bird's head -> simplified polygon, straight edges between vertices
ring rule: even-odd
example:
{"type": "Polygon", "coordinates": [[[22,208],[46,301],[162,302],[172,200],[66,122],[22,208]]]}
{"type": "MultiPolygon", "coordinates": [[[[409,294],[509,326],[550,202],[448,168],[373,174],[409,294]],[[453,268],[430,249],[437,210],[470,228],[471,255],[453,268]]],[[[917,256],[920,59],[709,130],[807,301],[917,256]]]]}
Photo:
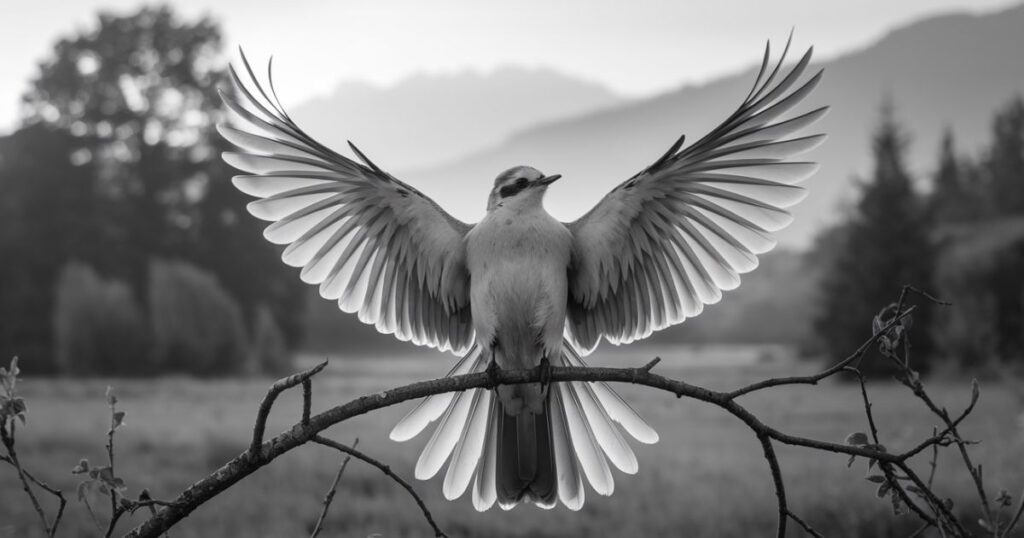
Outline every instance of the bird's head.
{"type": "Polygon", "coordinates": [[[489,196],[487,210],[491,211],[497,207],[509,204],[528,206],[540,205],[548,186],[562,176],[556,175],[546,176],[537,169],[527,166],[517,166],[503,172],[496,177],[493,188],[489,196]]]}

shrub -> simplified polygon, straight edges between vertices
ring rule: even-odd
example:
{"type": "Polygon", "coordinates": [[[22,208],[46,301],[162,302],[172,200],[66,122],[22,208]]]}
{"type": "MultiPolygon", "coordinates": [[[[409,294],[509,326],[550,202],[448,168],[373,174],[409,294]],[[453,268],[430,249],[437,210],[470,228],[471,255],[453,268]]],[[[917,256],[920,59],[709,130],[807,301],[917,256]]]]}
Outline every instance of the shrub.
{"type": "Polygon", "coordinates": [[[250,361],[249,372],[276,375],[290,374],[292,369],[291,356],[286,346],[284,334],[275,320],[273,314],[268,306],[260,305],[257,309],[254,325],[249,361],[250,361]]]}
{"type": "Polygon", "coordinates": [[[149,267],[149,300],[150,320],[154,337],[155,357],[162,370],[202,375],[237,373],[243,369],[247,352],[245,328],[241,309],[236,302],[223,288],[212,274],[182,261],[153,260],[149,267]]]}
{"type": "Polygon", "coordinates": [[[146,372],[151,366],[147,353],[148,335],[143,314],[127,284],[114,280],[104,280],[90,267],[79,262],[69,262],[61,271],[56,284],[56,301],[53,317],[56,362],[60,372],[68,374],[138,374],[146,372]]]}

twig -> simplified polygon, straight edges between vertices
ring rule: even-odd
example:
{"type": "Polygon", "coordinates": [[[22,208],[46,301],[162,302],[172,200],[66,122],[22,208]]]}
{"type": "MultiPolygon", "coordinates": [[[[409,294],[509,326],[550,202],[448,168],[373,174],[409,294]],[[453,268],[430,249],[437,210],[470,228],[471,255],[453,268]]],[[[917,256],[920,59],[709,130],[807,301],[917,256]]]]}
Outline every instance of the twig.
{"type": "Polygon", "coordinates": [[[319,435],[315,435],[312,439],[313,442],[329,447],[356,458],[376,467],[385,474],[404,488],[415,500],[429,524],[433,528],[436,538],[447,538],[447,535],[439,528],[422,499],[408,483],[392,471],[389,466],[353,448],[348,447],[337,442],[319,435]]]}
{"type": "Polygon", "coordinates": [[[778,515],[776,536],[779,538],[785,538],[788,518],[790,512],[787,503],[785,488],[779,463],[769,436],[765,434],[758,434],[759,441],[762,445],[764,456],[768,463],[772,477],[777,501],[778,515]]]}
{"type": "MultiPolygon", "coordinates": [[[[271,386],[259,407],[257,418],[253,430],[253,437],[248,451],[255,454],[261,447],[266,426],[266,422],[274,402],[281,392],[307,381],[326,367],[327,360],[312,368],[277,381],[271,386]]],[[[308,424],[308,420],[304,420],[303,424],[308,424]]]]}
{"type": "Polygon", "coordinates": [[[1024,514],[1024,492],[1023,490],[1018,501],[1018,507],[1013,517],[1006,528],[1003,535],[1005,536],[1009,536],[1019,522],[1024,514]]]}
{"type": "Polygon", "coordinates": [[[35,477],[32,473],[25,469],[24,474],[30,481],[40,488],[57,498],[59,503],[57,512],[48,530],[47,535],[51,538],[55,536],[64,513],[66,507],[67,501],[63,494],[63,492],[50,486],[45,482],[41,481],[35,477]]]}
{"type": "MultiPolygon", "coordinates": [[[[311,538],[316,538],[322,530],[325,519],[335,495],[338,486],[344,472],[351,458],[351,454],[347,454],[339,468],[328,491],[323,500],[323,507],[313,530],[311,534],[311,538]]],[[[350,448],[355,449],[360,441],[357,437],[350,448]]]]}
{"type": "Polygon", "coordinates": [[[51,527],[46,518],[46,516],[38,499],[31,487],[25,471],[19,462],[15,446],[15,441],[16,423],[12,420],[10,424],[10,432],[8,432],[6,422],[0,422],[0,438],[7,452],[7,454],[4,460],[14,467],[17,473],[23,489],[29,498],[34,509],[41,521],[44,530],[48,536],[52,536],[51,531],[51,527]]]}
{"type": "MultiPolygon", "coordinates": [[[[301,419],[303,425],[308,424],[311,411],[312,401],[312,385],[309,377],[302,380],[303,398],[302,418],[301,419]]],[[[322,364],[326,365],[326,362],[322,364]]]]}
{"type": "Polygon", "coordinates": [[[822,534],[817,531],[794,513],[791,511],[787,511],[788,517],[801,526],[806,533],[816,538],[824,538],[822,534]]]}
{"type": "Polygon", "coordinates": [[[750,393],[768,388],[785,385],[802,384],[815,385],[824,379],[832,376],[863,356],[882,336],[915,310],[917,306],[912,306],[890,321],[885,327],[862,344],[854,353],[827,369],[816,374],[804,376],[792,376],[772,378],[747,385],[726,394],[730,400],[750,393]]]}

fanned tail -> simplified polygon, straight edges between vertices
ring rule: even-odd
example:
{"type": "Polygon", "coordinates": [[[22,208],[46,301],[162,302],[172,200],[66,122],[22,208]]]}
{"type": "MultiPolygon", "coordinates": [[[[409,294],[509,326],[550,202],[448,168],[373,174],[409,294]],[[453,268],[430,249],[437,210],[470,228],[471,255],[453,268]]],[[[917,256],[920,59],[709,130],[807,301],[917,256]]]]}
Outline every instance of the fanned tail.
{"type": "MultiPolygon", "coordinates": [[[[524,501],[552,509],[559,501],[571,510],[580,510],[585,500],[584,478],[599,495],[610,495],[615,488],[611,465],[629,475],[638,471],[637,460],[622,431],[643,444],[657,443],[658,435],[632,408],[605,383],[568,382],[551,384],[543,412],[534,414],[507,415],[493,390],[478,389],[432,396],[425,399],[393,428],[391,439],[405,442],[420,433],[432,422],[439,421],[416,464],[415,477],[422,480],[432,478],[448,462],[443,488],[444,496],[450,500],[460,497],[472,485],[472,501],[477,510],[484,511],[496,504],[507,510],[524,501]]],[[[490,357],[479,345],[474,345],[447,375],[452,376],[484,371],[490,357]]],[[[552,365],[582,367],[587,365],[569,342],[563,339],[562,352],[552,365]]]]}

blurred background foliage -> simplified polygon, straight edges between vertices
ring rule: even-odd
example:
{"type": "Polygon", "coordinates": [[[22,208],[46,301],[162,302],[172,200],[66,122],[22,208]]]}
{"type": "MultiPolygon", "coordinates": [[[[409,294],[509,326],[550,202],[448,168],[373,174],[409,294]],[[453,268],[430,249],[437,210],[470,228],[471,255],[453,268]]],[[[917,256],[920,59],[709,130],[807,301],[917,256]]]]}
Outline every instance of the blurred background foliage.
{"type": "MultiPolygon", "coordinates": [[[[212,129],[222,113],[216,89],[224,84],[225,57],[219,27],[212,19],[182,20],[168,7],[147,7],[129,15],[101,14],[95,28],[58,41],[24,94],[22,125],[0,141],[0,346],[0,358],[20,354],[24,370],[34,373],[148,375],[168,372],[201,375],[284,373],[296,348],[319,352],[392,344],[340,312],[332,302],[319,300],[279,259],[279,249],[263,240],[260,223],[243,212],[247,199],[230,185],[231,171],[218,157],[227,146],[212,129]]],[[[655,343],[702,342],[779,343],[800,347],[807,356],[837,358],[848,354],[870,335],[870,318],[907,282],[957,304],[943,310],[924,304],[916,317],[915,360],[922,371],[936,361],[976,367],[1024,364],[1024,115],[1024,102],[1018,97],[1004,104],[994,103],[988,148],[972,156],[959,153],[951,130],[936,151],[933,173],[923,178],[912,175],[903,160],[914,135],[901,127],[899,102],[882,103],[873,142],[874,173],[859,179],[858,195],[844,208],[842,222],[823,231],[808,251],[779,250],[762,257],[760,269],[743,279],[743,288],[699,317],[654,338],[655,343]]],[[[868,361],[871,374],[886,376],[885,361],[868,361]]]]}
{"type": "Polygon", "coordinates": [[[167,7],[148,7],[128,16],[100,15],[97,29],[58,41],[23,97],[23,127],[0,141],[0,187],[3,191],[0,231],[0,349],[4,355],[21,354],[26,371],[133,375],[179,372],[207,375],[259,370],[265,365],[279,371],[278,358],[250,357],[252,340],[273,342],[277,349],[297,343],[304,295],[300,283],[278,259],[277,249],[263,241],[260,224],[243,213],[246,199],[229,184],[230,171],[218,157],[226,145],[213,130],[222,106],[216,91],[225,79],[220,31],[212,20],[182,21],[167,7]]]}

